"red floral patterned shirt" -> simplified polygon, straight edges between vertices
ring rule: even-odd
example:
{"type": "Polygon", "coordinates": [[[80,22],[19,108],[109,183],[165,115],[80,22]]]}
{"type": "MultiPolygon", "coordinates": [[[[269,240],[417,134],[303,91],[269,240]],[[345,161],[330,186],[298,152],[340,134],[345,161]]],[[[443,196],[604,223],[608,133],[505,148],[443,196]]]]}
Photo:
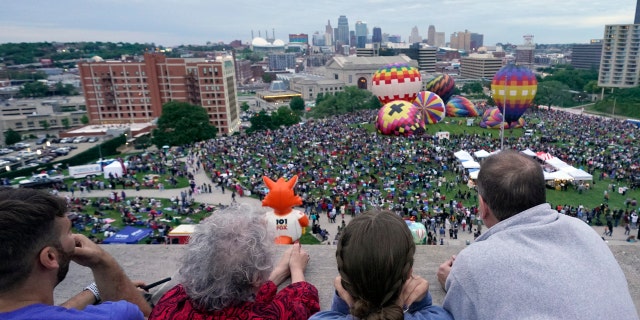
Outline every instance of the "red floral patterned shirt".
{"type": "Polygon", "coordinates": [[[314,286],[307,282],[298,282],[289,285],[278,292],[274,282],[268,281],[259,288],[255,301],[245,302],[240,305],[210,312],[201,310],[196,307],[186,293],[182,285],[178,285],[166,292],[156,305],[148,319],[153,320],[180,319],[206,320],[221,319],[296,319],[305,320],[320,310],[318,291],[314,286]]]}

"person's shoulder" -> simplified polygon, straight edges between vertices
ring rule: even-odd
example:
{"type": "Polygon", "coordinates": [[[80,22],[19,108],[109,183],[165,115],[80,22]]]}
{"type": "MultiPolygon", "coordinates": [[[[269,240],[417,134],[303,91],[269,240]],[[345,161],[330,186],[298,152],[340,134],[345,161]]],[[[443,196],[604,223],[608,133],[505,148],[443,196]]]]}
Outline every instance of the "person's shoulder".
{"type": "Polygon", "coordinates": [[[346,314],[346,315],[336,311],[321,311],[314,314],[314,315],[309,318],[309,320],[345,320],[353,319],[352,315],[346,314]]]}
{"type": "Polygon", "coordinates": [[[144,315],[136,305],[125,301],[120,301],[116,302],[106,302],[99,305],[91,306],[86,307],[84,310],[70,309],[58,306],[53,306],[41,304],[35,304],[7,313],[0,314],[0,318],[4,320],[29,320],[33,319],[64,320],[85,319],[108,320],[122,319],[131,320],[144,319],[144,315]]]}

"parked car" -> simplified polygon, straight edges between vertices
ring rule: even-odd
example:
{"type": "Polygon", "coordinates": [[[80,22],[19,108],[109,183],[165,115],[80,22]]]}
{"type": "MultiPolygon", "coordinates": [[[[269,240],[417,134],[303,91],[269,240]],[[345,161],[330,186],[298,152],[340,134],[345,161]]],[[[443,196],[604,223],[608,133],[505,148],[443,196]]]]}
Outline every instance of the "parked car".
{"type": "Polygon", "coordinates": [[[73,141],[73,143],[79,143],[86,142],[86,139],[88,139],[82,136],[78,136],[80,137],[76,137],[73,141]]]}
{"type": "Polygon", "coordinates": [[[12,152],[13,152],[13,150],[6,148],[1,148],[0,151],[0,155],[8,154],[12,152]]]}
{"type": "Polygon", "coordinates": [[[20,142],[16,143],[12,146],[14,150],[20,150],[31,147],[30,146],[30,144],[26,143],[25,143],[20,142]]]}
{"type": "Polygon", "coordinates": [[[72,143],[73,141],[73,139],[71,138],[63,138],[61,139],[60,139],[59,143],[72,143]]]}
{"type": "Polygon", "coordinates": [[[70,151],[70,149],[66,147],[62,147],[54,150],[55,153],[59,155],[68,155],[70,151]]]}
{"type": "Polygon", "coordinates": [[[36,140],[36,144],[38,145],[41,145],[47,142],[47,138],[39,138],[36,140]]]}
{"type": "Polygon", "coordinates": [[[88,138],[87,142],[93,143],[98,141],[99,139],[96,137],[91,137],[89,138],[88,138]]]}

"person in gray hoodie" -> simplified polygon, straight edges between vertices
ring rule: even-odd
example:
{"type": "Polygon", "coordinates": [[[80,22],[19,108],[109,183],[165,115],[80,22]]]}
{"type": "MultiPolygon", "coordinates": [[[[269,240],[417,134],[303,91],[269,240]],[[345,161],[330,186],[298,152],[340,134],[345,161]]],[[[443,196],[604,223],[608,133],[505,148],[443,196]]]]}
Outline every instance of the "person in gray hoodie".
{"type": "Polygon", "coordinates": [[[638,313],[630,295],[625,276],[607,245],[593,229],[582,221],[559,213],[546,202],[545,183],[541,166],[532,159],[514,151],[503,151],[485,159],[481,165],[477,181],[479,216],[489,229],[461,252],[443,263],[438,270],[438,279],[447,293],[442,306],[457,319],[638,319],[638,313]]]}

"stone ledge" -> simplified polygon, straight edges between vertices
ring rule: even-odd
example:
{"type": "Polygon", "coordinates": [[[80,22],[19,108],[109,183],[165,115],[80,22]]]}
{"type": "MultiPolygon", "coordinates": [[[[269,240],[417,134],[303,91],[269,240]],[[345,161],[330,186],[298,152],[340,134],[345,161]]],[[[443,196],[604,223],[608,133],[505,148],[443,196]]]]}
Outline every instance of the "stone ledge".
{"type": "MultiPolygon", "coordinates": [[[[120,263],[131,279],[139,279],[150,283],[169,276],[175,276],[178,268],[183,246],[179,245],[104,245],[103,248],[112,254],[120,263]]],[[[337,275],[335,255],[335,245],[309,245],[304,248],[311,254],[311,260],[306,272],[306,280],[315,285],[319,291],[322,311],[330,307],[333,291],[333,280],[337,275]]],[[[422,276],[429,281],[434,303],[441,306],[445,293],[438,284],[436,274],[438,266],[452,255],[457,253],[465,247],[460,245],[417,246],[415,257],[414,272],[422,276]]],[[[640,314],[640,273],[638,269],[640,265],[640,244],[610,244],[609,246],[624,272],[627,279],[632,298],[636,303],[636,307],[640,314]]],[[[72,263],[67,277],[56,289],[54,296],[56,305],[61,303],[81,290],[94,280],[90,270],[72,263]]],[[[155,300],[159,299],[162,293],[176,284],[175,279],[151,290],[155,300]]],[[[279,246],[278,250],[283,252],[286,246],[279,246]]]]}

